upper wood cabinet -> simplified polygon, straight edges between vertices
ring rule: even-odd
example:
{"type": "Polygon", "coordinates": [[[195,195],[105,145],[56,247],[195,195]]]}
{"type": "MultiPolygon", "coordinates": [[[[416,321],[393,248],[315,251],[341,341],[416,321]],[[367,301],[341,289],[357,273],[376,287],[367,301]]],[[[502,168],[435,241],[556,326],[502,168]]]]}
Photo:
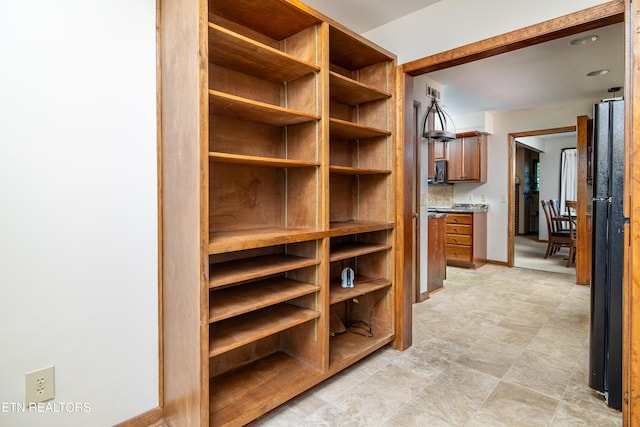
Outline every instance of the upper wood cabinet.
{"type": "Polygon", "coordinates": [[[467,132],[457,134],[457,139],[447,142],[447,180],[450,182],[486,182],[487,178],[487,134],[479,132],[467,132]]]}
{"type": "Polygon", "coordinates": [[[447,147],[445,141],[429,139],[428,144],[428,178],[435,178],[435,172],[434,161],[437,160],[446,159],[447,155],[447,147]]]}

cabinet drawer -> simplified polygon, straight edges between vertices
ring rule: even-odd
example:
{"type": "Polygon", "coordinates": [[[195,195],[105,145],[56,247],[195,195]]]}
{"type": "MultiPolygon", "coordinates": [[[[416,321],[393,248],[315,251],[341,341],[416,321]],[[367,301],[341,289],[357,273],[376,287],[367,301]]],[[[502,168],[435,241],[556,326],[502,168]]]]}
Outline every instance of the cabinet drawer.
{"type": "Polygon", "coordinates": [[[449,233],[446,237],[446,243],[448,244],[459,245],[466,245],[471,246],[472,244],[472,236],[468,235],[450,234],[449,233]]]}
{"type": "Polygon", "coordinates": [[[472,258],[472,248],[469,246],[452,245],[448,244],[447,247],[447,259],[450,260],[462,261],[467,262],[471,262],[472,258]]]}
{"type": "Polygon", "coordinates": [[[446,224],[446,233],[449,234],[455,234],[472,235],[472,229],[471,225],[446,224]]]}
{"type": "Polygon", "coordinates": [[[447,219],[447,224],[472,224],[472,215],[470,214],[448,214],[447,219]]]}

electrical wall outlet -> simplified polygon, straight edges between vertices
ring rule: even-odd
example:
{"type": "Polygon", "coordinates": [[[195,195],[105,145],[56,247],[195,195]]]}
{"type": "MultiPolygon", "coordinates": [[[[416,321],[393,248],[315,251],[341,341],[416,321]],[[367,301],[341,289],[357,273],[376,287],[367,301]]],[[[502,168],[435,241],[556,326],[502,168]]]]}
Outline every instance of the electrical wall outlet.
{"type": "Polygon", "coordinates": [[[55,396],[55,373],[54,366],[50,366],[42,369],[25,373],[25,403],[38,403],[47,401],[53,399],[55,396]]]}
{"type": "Polygon", "coordinates": [[[483,192],[480,196],[481,203],[482,202],[486,202],[486,194],[484,193],[483,192]]]}
{"type": "Polygon", "coordinates": [[[467,199],[469,202],[473,202],[474,199],[473,194],[468,194],[467,199]]]}
{"type": "Polygon", "coordinates": [[[421,206],[425,206],[427,205],[427,201],[426,194],[422,193],[421,192],[420,199],[420,204],[421,206]]]}

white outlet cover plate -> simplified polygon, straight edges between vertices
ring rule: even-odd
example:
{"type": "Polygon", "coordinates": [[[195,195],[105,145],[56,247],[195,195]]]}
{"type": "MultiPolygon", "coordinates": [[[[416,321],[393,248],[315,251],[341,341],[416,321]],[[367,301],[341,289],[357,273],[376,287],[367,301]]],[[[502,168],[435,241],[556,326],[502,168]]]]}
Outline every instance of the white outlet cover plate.
{"type": "Polygon", "coordinates": [[[53,399],[55,396],[55,369],[53,365],[42,369],[25,373],[25,403],[38,403],[47,401],[53,399]]]}

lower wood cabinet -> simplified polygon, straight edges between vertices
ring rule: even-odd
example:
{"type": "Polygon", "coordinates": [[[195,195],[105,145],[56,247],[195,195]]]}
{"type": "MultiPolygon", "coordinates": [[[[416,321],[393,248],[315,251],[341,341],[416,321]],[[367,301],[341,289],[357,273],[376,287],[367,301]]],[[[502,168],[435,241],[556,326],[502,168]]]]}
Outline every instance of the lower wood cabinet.
{"type": "Polygon", "coordinates": [[[487,232],[486,231],[486,212],[473,212],[469,213],[449,213],[446,220],[446,245],[447,263],[448,265],[472,268],[476,268],[486,263],[487,232]]]}
{"type": "Polygon", "coordinates": [[[446,277],[446,241],[445,237],[446,221],[446,215],[442,214],[434,214],[432,218],[431,215],[428,220],[428,254],[427,295],[442,288],[446,277]]]}

